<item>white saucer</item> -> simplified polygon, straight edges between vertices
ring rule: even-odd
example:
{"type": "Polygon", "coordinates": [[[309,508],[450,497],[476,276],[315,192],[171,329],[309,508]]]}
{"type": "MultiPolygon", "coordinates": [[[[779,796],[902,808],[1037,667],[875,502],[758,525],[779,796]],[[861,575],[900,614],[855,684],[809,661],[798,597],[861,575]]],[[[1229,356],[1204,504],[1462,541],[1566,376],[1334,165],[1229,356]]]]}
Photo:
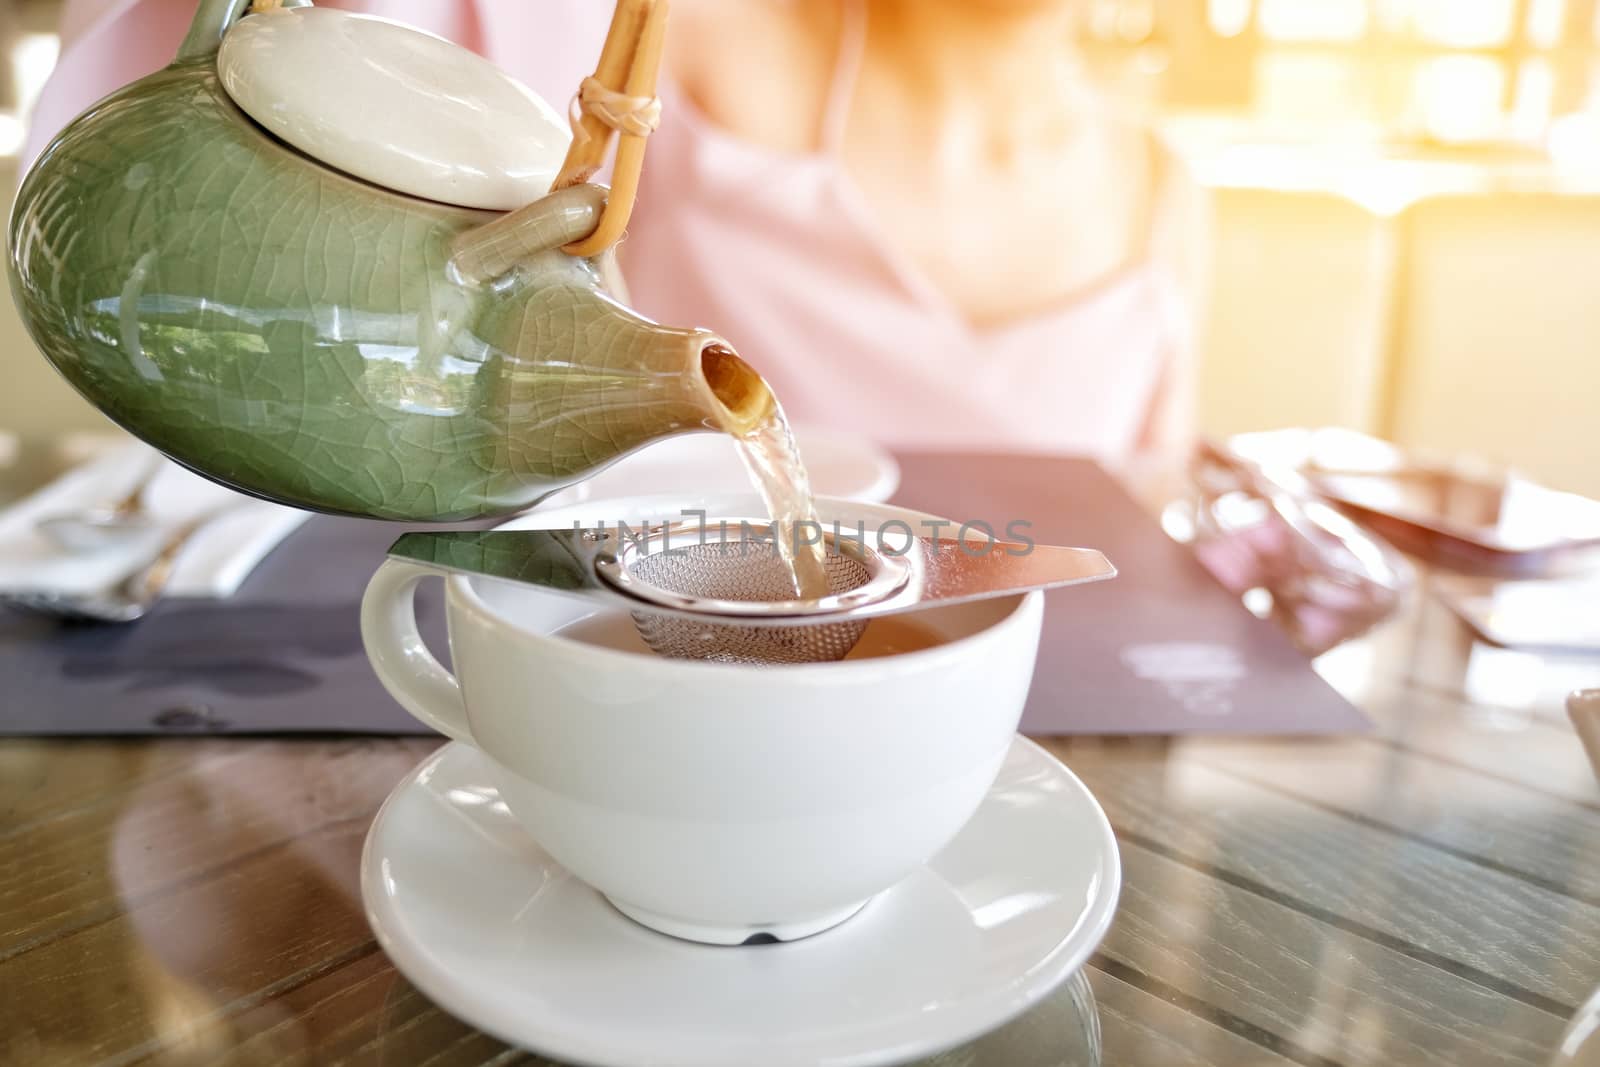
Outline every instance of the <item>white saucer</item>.
{"type": "MultiPolygon", "coordinates": [[[[732,436],[716,433],[696,433],[665,439],[626,457],[567,492],[546,500],[540,506],[546,509],[580,501],[672,494],[696,495],[751,491],[751,480],[738,455],[732,436]]],[[[899,486],[900,468],[892,456],[867,437],[845,432],[798,426],[794,434],[816,495],[876,503],[886,502],[899,486]]]]}
{"type": "Polygon", "coordinates": [[[639,927],[558,866],[520,829],[488,781],[486,757],[464,744],[447,744],[401,783],[382,807],[368,835],[362,859],[362,890],[369,921],[395,965],[414,985],[452,1014],[510,1043],[578,1064],[719,1067],[888,1064],[934,1053],[993,1029],[1036,1003],[1083,964],[1110,925],[1120,885],[1120,865],[1112,830],[1094,798],[1074,775],[1037,745],[1019,737],[986,800],[956,839],[918,873],[882,894],[846,923],[813,938],[780,945],[720,948],[680,941],[639,927]]]}

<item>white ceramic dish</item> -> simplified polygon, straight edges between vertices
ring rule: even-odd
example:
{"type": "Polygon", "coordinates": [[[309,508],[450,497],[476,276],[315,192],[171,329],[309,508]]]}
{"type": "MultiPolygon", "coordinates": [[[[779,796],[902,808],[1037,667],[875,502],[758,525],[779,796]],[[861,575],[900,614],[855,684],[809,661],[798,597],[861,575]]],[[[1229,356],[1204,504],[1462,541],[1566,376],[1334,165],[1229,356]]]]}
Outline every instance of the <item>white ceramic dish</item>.
{"type": "Polygon", "coordinates": [[[1032,743],[1018,738],[975,817],[936,857],[836,929],[790,944],[715,949],[654,933],[628,920],[533,843],[501,800],[490,760],[466,745],[450,744],[428,759],[396,788],[374,821],[362,857],[362,891],[369,919],[384,949],[409,981],[451,1013],[501,1039],[567,1062],[605,1067],[721,1067],[889,1064],[935,1053],[993,1029],[1035,1004],[1086,961],[1111,922],[1120,886],[1120,866],[1113,833],[1092,795],[1066,768],[1032,743]]]}
{"type": "Polygon", "coordinates": [[[571,143],[568,123],[541,97],[489,61],[449,41],[399,23],[329,8],[305,7],[260,11],[239,21],[225,35],[218,58],[218,72],[225,90],[246,114],[281,139],[327,165],[389,189],[450,204],[501,211],[524,206],[547,194],[571,143]]]}

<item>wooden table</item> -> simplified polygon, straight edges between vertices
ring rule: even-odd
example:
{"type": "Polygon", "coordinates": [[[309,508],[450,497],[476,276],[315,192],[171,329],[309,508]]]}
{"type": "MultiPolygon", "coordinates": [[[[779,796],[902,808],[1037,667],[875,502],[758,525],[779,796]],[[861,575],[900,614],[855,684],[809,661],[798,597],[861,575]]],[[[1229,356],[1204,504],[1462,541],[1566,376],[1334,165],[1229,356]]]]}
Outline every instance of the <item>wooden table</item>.
{"type": "MultiPolygon", "coordinates": [[[[1600,679],[1600,662],[1556,662],[1477,645],[1444,610],[1420,596],[1404,616],[1319,661],[1322,672],[1379,724],[1373,736],[1321,741],[1089,740],[1045,742],[1097,793],[1118,832],[1126,873],[1119,917],[1085,977],[1013,1024],[935,1062],[1002,1067],[1079,1064],[1084,1015],[1072,998],[1091,990],[1106,1065],[1547,1064],[1571,1014],[1600,986],[1600,790],[1560,707],[1564,690],[1600,679]]],[[[394,971],[368,931],[359,900],[356,859],[370,818],[392,786],[437,740],[0,741],[0,1063],[540,1064],[440,1012],[394,971]]]]}

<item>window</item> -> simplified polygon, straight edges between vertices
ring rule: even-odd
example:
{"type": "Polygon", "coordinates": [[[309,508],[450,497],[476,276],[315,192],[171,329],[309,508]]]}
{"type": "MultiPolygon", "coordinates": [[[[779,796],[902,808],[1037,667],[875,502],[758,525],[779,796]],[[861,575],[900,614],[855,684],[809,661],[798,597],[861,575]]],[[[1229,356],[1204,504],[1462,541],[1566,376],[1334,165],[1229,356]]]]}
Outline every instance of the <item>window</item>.
{"type": "Polygon", "coordinates": [[[1600,132],[1600,0],[1089,0],[1086,27],[1089,53],[1104,71],[1128,89],[1160,103],[1167,113],[1243,121],[1269,136],[1325,142],[1353,138],[1404,147],[1420,154],[1544,156],[1587,150],[1590,158],[1600,156],[1600,145],[1589,146],[1600,132]]]}

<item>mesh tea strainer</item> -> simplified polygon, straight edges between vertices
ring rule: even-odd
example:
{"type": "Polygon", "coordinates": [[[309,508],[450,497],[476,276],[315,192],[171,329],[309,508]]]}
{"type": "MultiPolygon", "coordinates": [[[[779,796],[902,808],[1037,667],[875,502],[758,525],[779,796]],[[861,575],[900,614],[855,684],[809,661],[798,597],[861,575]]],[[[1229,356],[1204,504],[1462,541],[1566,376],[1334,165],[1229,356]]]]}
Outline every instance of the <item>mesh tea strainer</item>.
{"type": "Polygon", "coordinates": [[[770,525],[761,520],[729,519],[615,528],[406,533],[390,549],[389,556],[443,570],[512,581],[629,610],[642,639],[653,652],[668,657],[757,664],[795,664],[833,661],[847,655],[873,617],[1114,577],[1116,571],[1099,551],[983,540],[902,536],[879,544],[872,534],[823,535],[830,595],[797,600],[770,525]]]}
{"type": "MultiPolygon", "coordinates": [[[[856,644],[867,624],[866,619],[813,625],[759,626],[717,623],[636,609],[631,614],[641,637],[652,652],[672,658],[699,658],[726,662],[793,663],[828,661],[844,658],[856,644]]],[[[699,543],[678,551],[641,555],[630,568],[625,562],[619,573],[627,579],[681,597],[750,604],[781,602],[794,598],[789,571],[771,541],[752,541],[699,543]]],[[[831,552],[826,558],[826,574],[832,595],[851,593],[870,582],[872,572],[867,562],[855,555],[831,552]]]]}

